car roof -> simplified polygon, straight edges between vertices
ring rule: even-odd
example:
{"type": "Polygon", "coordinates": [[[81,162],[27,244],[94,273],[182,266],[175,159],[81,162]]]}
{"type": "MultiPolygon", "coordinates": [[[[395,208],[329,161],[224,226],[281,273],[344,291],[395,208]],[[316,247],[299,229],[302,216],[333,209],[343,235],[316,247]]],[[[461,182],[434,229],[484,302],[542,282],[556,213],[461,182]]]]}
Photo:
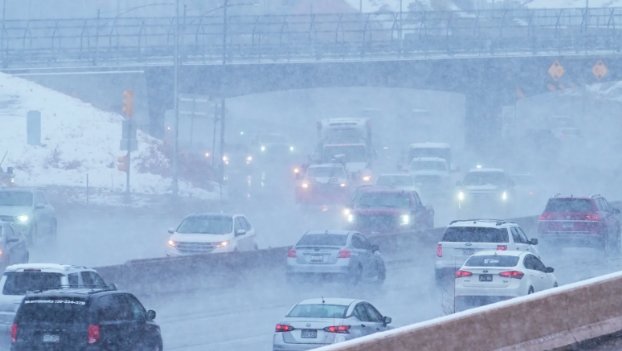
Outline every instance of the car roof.
{"type": "Polygon", "coordinates": [[[493,255],[502,256],[514,256],[519,257],[528,254],[532,253],[528,251],[508,250],[482,250],[484,251],[479,251],[473,254],[472,256],[495,256],[493,255]]]}
{"type": "Polygon", "coordinates": [[[589,196],[581,196],[567,195],[563,196],[557,195],[553,197],[548,200],[559,199],[570,200],[572,199],[585,200],[591,200],[595,198],[599,198],[603,197],[599,195],[589,196]]]}
{"type": "Polygon", "coordinates": [[[436,142],[422,142],[418,143],[412,143],[410,144],[410,148],[424,147],[427,148],[451,148],[450,144],[446,143],[436,142]]]}
{"type": "Polygon", "coordinates": [[[344,165],[343,165],[339,163],[315,163],[317,164],[312,164],[307,168],[329,168],[327,167],[334,168],[336,167],[341,168],[345,168],[344,165]]]}
{"type": "Polygon", "coordinates": [[[374,185],[370,186],[360,187],[357,189],[361,192],[370,193],[399,193],[408,194],[413,192],[396,188],[378,185],[374,185]]]}
{"type": "Polygon", "coordinates": [[[359,233],[355,231],[341,230],[322,230],[324,231],[318,230],[311,230],[313,231],[308,231],[303,235],[321,235],[325,234],[330,235],[348,235],[357,233],[359,233]]]}
{"type": "Polygon", "coordinates": [[[90,271],[97,272],[93,269],[88,267],[83,266],[71,265],[67,264],[47,263],[24,263],[20,264],[16,264],[8,266],[5,270],[5,272],[22,272],[26,270],[39,270],[45,272],[59,273],[63,273],[75,271],[90,271]]]}
{"type": "Polygon", "coordinates": [[[446,159],[438,157],[414,157],[416,158],[412,158],[411,163],[415,161],[430,161],[447,163],[446,159]]]}
{"type": "Polygon", "coordinates": [[[473,168],[469,170],[468,173],[476,173],[480,172],[484,173],[497,172],[505,173],[505,171],[503,169],[499,168],[473,168]]]}
{"type": "Polygon", "coordinates": [[[85,298],[85,299],[94,294],[111,293],[127,293],[122,291],[116,290],[112,288],[69,288],[65,289],[55,289],[32,293],[26,296],[26,298],[51,297],[59,296],[68,297],[85,298]]]}
{"type": "Polygon", "coordinates": [[[327,143],[322,145],[322,148],[331,147],[344,147],[353,146],[362,147],[366,147],[366,144],[361,142],[354,142],[352,143],[327,143]]]}
{"type": "Polygon", "coordinates": [[[361,302],[363,300],[348,298],[336,298],[331,297],[327,298],[312,298],[303,300],[295,305],[318,304],[324,304],[341,305],[348,306],[354,303],[361,302]]]}
{"type": "Polygon", "coordinates": [[[385,173],[379,174],[377,178],[384,177],[413,177],[413,174],[405,172],[400,172],[402,173],[385,173]]]}
{"type": "Polygon", "coordinates": [[[202,216],[211,217],[229,217],[242,216],[241,214],[233,213],[212,212],[195,212],[197,213],[192,213],[186,216],[186,218],[193,217],[204,217],[202,216]]]}
{"type": "Polygon", "coordinates": [[[486,227],[493,228],[513,226],[517,226],[517,224],[513,222],[503,221],[505,220],[491,219],[465,219],[463,220],[454,220],[450,222],[449,227],[486,227]]]}

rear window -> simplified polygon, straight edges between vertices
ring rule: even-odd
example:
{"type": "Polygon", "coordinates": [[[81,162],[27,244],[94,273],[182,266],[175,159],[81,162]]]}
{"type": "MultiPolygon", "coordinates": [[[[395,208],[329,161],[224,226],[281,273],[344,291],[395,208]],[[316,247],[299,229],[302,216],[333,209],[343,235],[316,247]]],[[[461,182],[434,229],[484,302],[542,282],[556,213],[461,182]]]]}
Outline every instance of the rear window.
{"type": "Polygon", "coordinates": [[[507,229],[503,228],[477,227],[448,227],[444,234],[442,241],[449,242],[490,242],[497,243],[509,241],[507,229]]]}
{"type": "Polygon", "coordinates": [[[35,298],[26,298],[19,309],[16,318],[18,321],[31,322],[46,322],[67,323],[84,322],[87,318],[87,311],[86,300],[72,297],[37,297],[35,298]]]}
{"type": "Polygon", "coordinates": [[[58,273],[35,271],[25,271],[21,272],[6,272],[3,277],[4,283],[2,294],[7,295],[26,295],[27,292],[34,292],[61,288],[61,282],[62,274],[58,273]]]}
{"type": "Polygon", "coordinates": [[[575,198],[571,199],[567,198],[557,198],[555,199],[550,199],[547,204],[545,211],[548,212],[590,212],[595,210],[595,208],[592,199],[579,199],[575,198]]]}
{"type": "Polygon", "coordinates": [[[519,257],[515,256],[495,255],[489,255],[485,256],[472,256],[466,261],[465,266],[476,267],[514,267],[518,263],[519,257]]]}
{"type": "Polygon", "coordinates": [[[301,304],[295,306],[289,313],[287,317],[319,318],[344,318],[347,311],[348,306],[342,305],[320,304],[301,304]]]}
{"type": "Polygon", "coordinates": [[[303,236],[297,244],[297,246],[345,246],[347,239],[347,235],[333,234],[308,234],[303,236]]]}

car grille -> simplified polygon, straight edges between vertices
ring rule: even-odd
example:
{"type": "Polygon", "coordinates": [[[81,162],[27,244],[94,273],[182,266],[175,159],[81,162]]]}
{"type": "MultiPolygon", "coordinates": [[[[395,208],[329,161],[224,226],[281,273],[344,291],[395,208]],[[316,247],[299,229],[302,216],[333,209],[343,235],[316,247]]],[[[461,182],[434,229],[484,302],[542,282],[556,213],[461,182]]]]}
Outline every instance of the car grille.
{"type": "Polygon", "coordinates": [[[396,216],[390,215],[365,215],[363,216],[359,215],[356,219],[358,228],[363,231],[383,231],[392,230],[396,228],[398,223],[396,216]]]}
{"type": "Polygon", "coordinates": [[[2,221],[9,222],[13,222],[15,221],[15,217],[6,215],[0,215],[0,220],[2,221]]]}
{"type": "Polygon", "coordinates": [[[217,245],[214,243],[192,242],[177,242],[176,247],[180,252],[187,253],[207,253],[213,251],[217,245]]]}

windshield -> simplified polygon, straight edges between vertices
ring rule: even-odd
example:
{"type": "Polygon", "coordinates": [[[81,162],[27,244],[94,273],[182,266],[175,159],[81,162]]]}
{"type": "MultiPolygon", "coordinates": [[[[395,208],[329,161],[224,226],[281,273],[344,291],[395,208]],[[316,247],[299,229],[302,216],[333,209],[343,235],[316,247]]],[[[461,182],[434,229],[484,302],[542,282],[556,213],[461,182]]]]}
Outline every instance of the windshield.
{"type": "Polygon", "coordinates": [[[596,210],[593,202],[589,199],[576,199],[561,198],[557,199],[550,199],[547,204],[545,211],[548,212],[591,212],[596,210]]]}
{"type": "Polygon", "coordinates": [[[497,255],[487,255],[485,256],[473,256],[469,258],[465,264],[465,266],[476,267],[514,267],[518,263],[519,257],[515,256],[497,255]]]}
{"type": "Polygon", "coordinates": [[[295,306],[289,313],[286,317],[294,317],[317,318],[345,318],[348,306],[344,305],[318,304],[301,304],[295,306]]]}
{"type": "Polygon", "coordinates": [[[18,321],[25,322],[46,322],[69,323],[81,322],[86,321],[87,315],[87,308],[85,300],[71,297],[38,297],[36,298],[30,298],[26,299],[19,309],[17,316],[18,321]]]}
{"type": "Polygon", "coordinates": [[[232,232],[233,221],[231,217],[225,216],[192,216],[192,217],[185,218],[177,229],[178,233],[210,234],[227,234],[232,232]]]}
{"type": "Polygon", "coordinates": [[[466,185],[492,185],[503,186],[509,184],[505,173],[496,171],[490,172],[486,172],[478,171],[476,172],[470,172],[466,174],[463,184],[466,185]]]}
{"type": "Polygon", "coordinates": [[[345,170],[341,167],[310,167],[307,172],[307,175],[312,178],[322,178],[326,177],[331,178],[335,177],[340,178],[345,178],[345,170]]]}
{"type": "Polygon", "coordinates": [[[509,241],[508,233],[506,229],[502,228],[478,227],[448,227],[445,232],[442,241],[449,242],[480,242],[501,243],[509,241]]]}
{"type": "Polygon", "coordinates": [[[450,160],[451,150],[447,148],[437,148],[429,147],[431,148],[420,147],[410,148],[409,157],[411,161],[413,158],[428,157],[436,157],[448,160],[450,160]]]}
{"type": "Polygon", "coordinates": [[[297,244],[297,246],[345,246],[347,241],[347,235],[335,234],[305,234],[300,240],[297,244]]]}
{"type": "Polygon", "coordinates": [[[367,156],[366,147],[363,145],[345,145],[343,146],[325,146],[323,149],[323,155],[322,159],[326,162],[332,161],[338,157],[344,162],[366,162],[367,156]]]}
{"type": "Polygon", "coordinates": [[[409,208],[410,206],[410,202],[409,198],[405,193],[375,192],[366,192],[360,194],[357,198],[355,202],[355,207],[358,208],[409,208]]]}
{"type": "Polygon", "coordinates": [[[61,288],[61,282],[62,274],[58,273],[35,271],[25,271],[21,272],[6,272],[3,277],[4,285],[2,293],[5,295],[26,295],[27,292],[41,291],[61,288]]]}
{"type": "Polygon", "coordinates": [[[377,181],[377,185],[394,187],[403,186],[413,186],[413,180],[412,176],[408,175],[397,175],[393,176],[385,175],[381,175],[377,181]]]}
{"type": "Polygon", "coordinates": [[[33,196],[31,192],[23,191],[7,191],[3,192],[0,192],[0,206],[25,206],[27,207],[32,206],[33,200],[33,196]]]}
{"type": "Polygon", "coordinates": [[[330,128],[326,130],[324,142],[358,142],[365,139],[363,131],[359,129],[353,128],[330,128]]]}
{"type": "Polygon", "coordinates": [[[441,161],[419,160],[413,160],[411,163],[411,169],[415,171],[423,170],[427,170],[446,171],[447,169],[446,163],[441,161]]]}

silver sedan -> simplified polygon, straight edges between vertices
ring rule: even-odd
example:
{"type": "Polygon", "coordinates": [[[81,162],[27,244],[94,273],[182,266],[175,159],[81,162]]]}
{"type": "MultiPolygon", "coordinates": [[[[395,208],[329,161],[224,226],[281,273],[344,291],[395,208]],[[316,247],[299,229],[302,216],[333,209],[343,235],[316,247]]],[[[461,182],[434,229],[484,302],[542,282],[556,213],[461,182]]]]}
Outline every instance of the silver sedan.
{"type": "Polygon", "coordinates": [[[380,284],[384,282],[386,274],[384,261],[376,245],[372,245],[364,236],[357,232],[349,231],[325,231],[321,232],[306,232],[295,246],[289,249],[287,261],[287,278],[289,282],[296,282],[306,280],[315,277],[319,277],[323,279],[330,277],[337,278],[341,282],[355,285],[362,281],[380,284]]]}
{"type": "Polygon", "coordinates": [[[370,303],[362,300],[339,298],[316,298],[303,301],[293,306],[285,317],[276,325],[273,340],[273,351],[290,351],[307,350],[383,331],[390,329],[391,318],[383,315],[370,303]]]}

